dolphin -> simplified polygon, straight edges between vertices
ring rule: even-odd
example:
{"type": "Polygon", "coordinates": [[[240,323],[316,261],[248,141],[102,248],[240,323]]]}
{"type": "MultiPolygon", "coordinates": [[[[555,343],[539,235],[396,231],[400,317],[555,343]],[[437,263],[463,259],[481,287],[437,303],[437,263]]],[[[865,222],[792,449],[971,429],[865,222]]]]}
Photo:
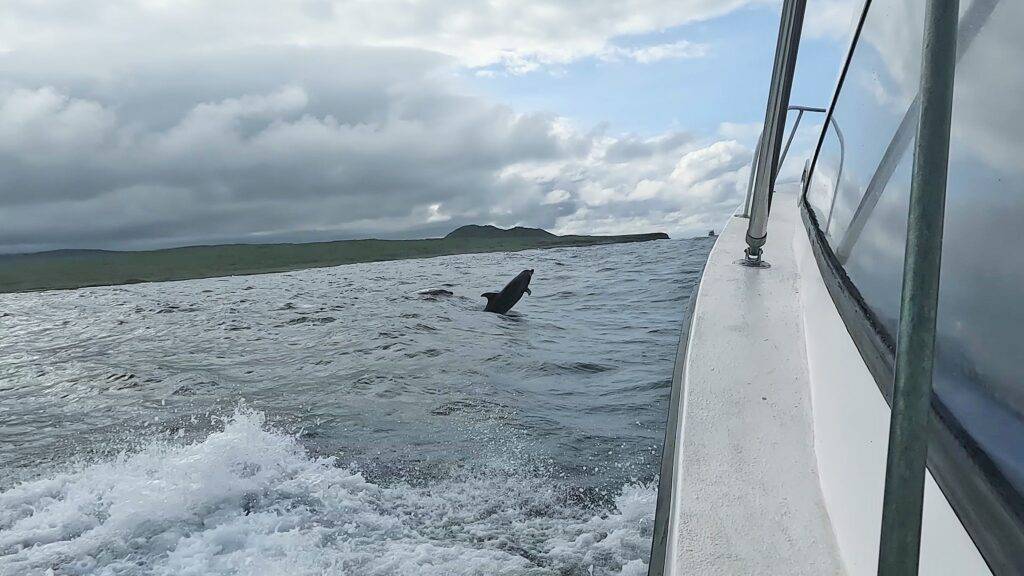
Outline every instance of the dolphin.
{"type": "Polygon", "coordinates": [[[488,292],[480,295],[488,300],[484,311],[502,314],[507,313],[522,297],[524,293],[531,294],[529,286],[534,270],[528,269],[521,272],[498,293],[488,292]]]}

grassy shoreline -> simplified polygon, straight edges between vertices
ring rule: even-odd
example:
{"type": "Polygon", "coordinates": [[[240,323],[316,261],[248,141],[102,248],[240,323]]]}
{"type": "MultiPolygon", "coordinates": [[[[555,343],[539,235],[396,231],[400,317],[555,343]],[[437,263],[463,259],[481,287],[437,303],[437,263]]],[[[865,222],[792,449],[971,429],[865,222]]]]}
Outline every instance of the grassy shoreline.
{"type": "Polygon", "coordinates": [[[507,238],[451,238],[412,240],[355,240],[294,244],[243,244],[200,246],[132,252],[79,250],[0,256],[0,293],[27,292],[244,275],[273,273],[357,263],[431,257],[459,254],[516,251],[549,248],[599,245],[667,239],[666,234],[638,234],[619,236],[563,236],[507,238]]]}

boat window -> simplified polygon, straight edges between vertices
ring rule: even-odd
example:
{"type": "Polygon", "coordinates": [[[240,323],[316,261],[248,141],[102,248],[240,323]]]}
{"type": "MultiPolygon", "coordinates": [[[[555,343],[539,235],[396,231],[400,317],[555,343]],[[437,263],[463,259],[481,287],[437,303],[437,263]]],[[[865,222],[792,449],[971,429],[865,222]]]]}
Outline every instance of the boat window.
{"type": "MultiPolygon", "coordinates": [[[[971,465],[957,467],[957,474],[978,473],[1018,527],[1024,525],[1024,383],[1020,377],[1024,347],[1020,334],[1024,319],[1024,254],[1019,245],[1024,214],[1024,122],[1019,103],[1024,87],[1024,37],[1018,32],[1024,20],[1024,2],[976,0],[961,5],[938,320],[935,395],[936,420],[954,437],[971,465]]],[[[839,143],[833,131],[824,133],[805,197],[834,259],[841,267],[884,342],[896,342],[917,105],[916,97],[922,40],[924,0],[905,0],[872,4],[846,77],[831,112],[845,136],[845,164],[838,182],[839,143]]],[[[949,485],[966,479],[935,476],[960,515],[974,503],[961,501],[962,493],[949,485]]]]}

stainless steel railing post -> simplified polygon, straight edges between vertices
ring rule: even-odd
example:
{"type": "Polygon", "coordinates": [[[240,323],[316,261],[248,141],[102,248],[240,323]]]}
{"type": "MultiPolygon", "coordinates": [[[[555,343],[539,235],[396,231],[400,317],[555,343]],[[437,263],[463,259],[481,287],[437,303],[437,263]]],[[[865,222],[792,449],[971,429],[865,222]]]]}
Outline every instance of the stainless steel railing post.
{"type": "Polygon", "coordinates": [[[746,236],[745,262],[754,265],[761,264],[763,247],[767,237],[767,221],[785,124],[788,105],[806,4],[806,0],[785,0],[783,7],[764,126],[756,160],[756,172],[749,211],[750,219],[746,236]]]}
{"type": "Polygon", "coordinates": [[[915,144],[910,196],[892,405],[882,517],[878,569],[879,576],[912,576],[918,574],[922,514],[931,402],[942,245],[957,37],[959,0],[929,0],[926,8],[919,95],[920,117],[915,144]]]}
{"type": "Polygon", "coordinates": [[[751,203],[754,184],[754,179],[757,172],[757,162],[762,144],[763,133],[758,139],[751,165],[746,195],[744,200],[742,217],[746,218],[750,218],[751,203]]]}

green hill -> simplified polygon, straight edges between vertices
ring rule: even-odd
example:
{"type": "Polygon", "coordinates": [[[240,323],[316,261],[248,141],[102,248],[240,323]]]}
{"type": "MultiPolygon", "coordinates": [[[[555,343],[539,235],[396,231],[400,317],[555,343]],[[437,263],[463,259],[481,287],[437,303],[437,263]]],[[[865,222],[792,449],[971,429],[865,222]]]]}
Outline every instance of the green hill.
{"type": "Polygon", "coordinates": [[[615,236],[558,236],[540,229],[518,228],[506,230],[485,226],[460,228],[444,238],[415,240],[355,240],[293,244],[238,244],[188,247],[147,251],[61,250],[41,253],[0,256],[0,293],[79,288],[88,286],[115,285],[237,275],[269,273],[364,262],[430,257],[446,255],[594,245],[667,239],[664,233],[615,236]]]}
{"type": "Polygon", "coordinates": [[[499,228],[492,225],[465,225],[449,233],[445,238],[451,239],[456,238],[554,238],[558,236],[543,229],[522,227],[518,226],[508,229],[499,228]]]}

